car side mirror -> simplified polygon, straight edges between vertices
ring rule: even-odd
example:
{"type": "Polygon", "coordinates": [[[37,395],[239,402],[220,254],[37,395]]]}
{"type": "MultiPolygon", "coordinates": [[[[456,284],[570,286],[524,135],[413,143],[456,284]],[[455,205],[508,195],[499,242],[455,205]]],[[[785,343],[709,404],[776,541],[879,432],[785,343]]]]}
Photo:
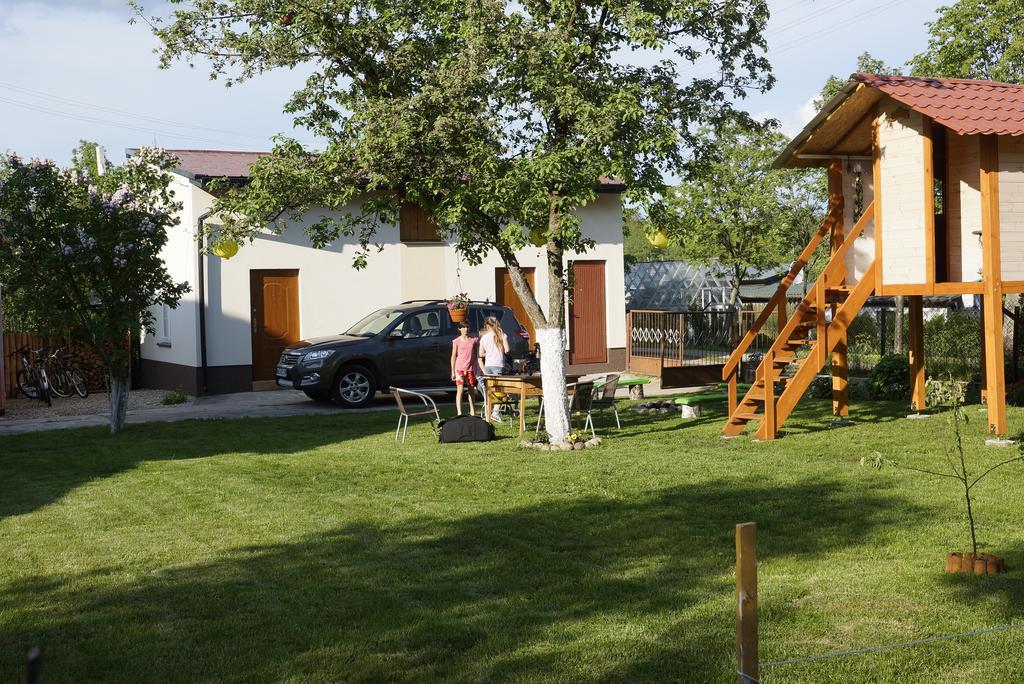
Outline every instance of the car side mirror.
{"type": "Polygon", "coordinates": [[[388,339],[390,340],[403,339],[403,334],[401,330],[396,329],[391,331],[388,335],[388,339]]]}

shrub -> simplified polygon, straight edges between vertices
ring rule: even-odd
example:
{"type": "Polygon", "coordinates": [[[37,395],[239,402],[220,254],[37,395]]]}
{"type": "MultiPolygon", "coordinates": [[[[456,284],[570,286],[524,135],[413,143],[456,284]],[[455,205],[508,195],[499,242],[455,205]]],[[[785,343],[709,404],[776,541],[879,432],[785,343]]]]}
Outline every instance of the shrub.
{"type": "Polygon", "coordinates": [[[176,405],[186,403],[188,400],[188,396],[185,392],[184,389],[179,387],[175,390],[168,392],[161,400],[162,405],[176,405]]]}
{"type": "Polygon", "coordinates": [[[910,391],[909,378],[909,363],[907,357],[902,355],[888,354],[882,357],[871,373],[868,386],[868,391],[871,398],[876,399],[890,399],[895,400],[908,399],[910,391]]]}

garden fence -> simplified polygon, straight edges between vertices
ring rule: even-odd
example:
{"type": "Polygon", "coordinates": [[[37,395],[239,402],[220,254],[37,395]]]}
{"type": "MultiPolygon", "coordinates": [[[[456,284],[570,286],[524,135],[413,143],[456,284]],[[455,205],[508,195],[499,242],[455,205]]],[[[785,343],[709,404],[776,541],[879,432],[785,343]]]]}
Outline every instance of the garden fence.
{"type": "Polygon", "coordinates": [[[2,336],[2,351],[4,359],[1,391],[9,398],[15,398],[17,394],[16,376],[21,367],[20,358],[16,355],[12,359],[11,354],[24,346],[33,350],[45,346],[52,348],[64,346],[73,354],[74,364],[84,372],[90,391],[97,391],[106,387],[107,380],[103,365],[97,353],[87,345],[76,343],[66,338],[49,338],[35,333],[5,332],[2,336]]]}

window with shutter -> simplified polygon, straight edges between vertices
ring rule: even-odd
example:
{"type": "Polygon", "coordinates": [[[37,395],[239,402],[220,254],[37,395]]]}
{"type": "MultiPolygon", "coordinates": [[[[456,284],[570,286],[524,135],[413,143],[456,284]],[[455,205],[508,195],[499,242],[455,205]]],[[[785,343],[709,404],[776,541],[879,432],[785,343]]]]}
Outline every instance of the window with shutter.
{"type": "Polygon", "coordinates": [[[440,241],[437,228],[432,219],[424,209],[415,204],[407,203],[402,206],[400,212],[400,238],[402,242],[436,242],[440,241]]]}

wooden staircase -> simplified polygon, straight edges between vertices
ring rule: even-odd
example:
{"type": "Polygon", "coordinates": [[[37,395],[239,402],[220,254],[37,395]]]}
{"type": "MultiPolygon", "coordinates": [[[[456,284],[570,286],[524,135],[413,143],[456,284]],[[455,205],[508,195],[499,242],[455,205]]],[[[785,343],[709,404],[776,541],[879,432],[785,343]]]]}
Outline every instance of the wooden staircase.
{"type": "Polygon", "coordinates": [[[856,285],[845,285],[846,270],[845,256],[873,216],[873,203],[865,209],[857,223],[833,254],[822,273],[788,320],[786,313],[787,291],[823,238],[842,220],[838,211],[831,212],[781,283],[774,296],[742,339],[723,368],[723,379],[728,383],[729,417],[722,431],[725,436],[739,435],[751,420],[760,420],[757,437],[766,440],[775,439],[780,428],[838,345],[845,344],[847,329],[874,290],[876,264],[872,263],[856,285]],[[780,333],[757,369],[755,382],[742,399],[737,402],[737,382],[740,360],[773,312],[778,312],[780,333]],[[831,322],[826,320],[826,310],[834,306],[831,322]]]}

